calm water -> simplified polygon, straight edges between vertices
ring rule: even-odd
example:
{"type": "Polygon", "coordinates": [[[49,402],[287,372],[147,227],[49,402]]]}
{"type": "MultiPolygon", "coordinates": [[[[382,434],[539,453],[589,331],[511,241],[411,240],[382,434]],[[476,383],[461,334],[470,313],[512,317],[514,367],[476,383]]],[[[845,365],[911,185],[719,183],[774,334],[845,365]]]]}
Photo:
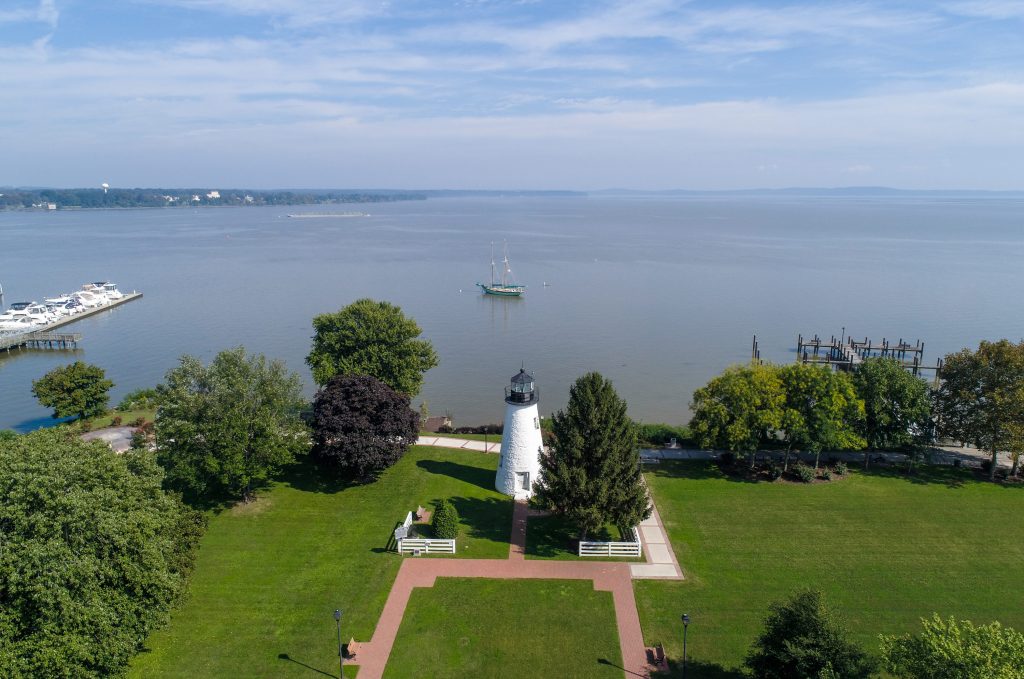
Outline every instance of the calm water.
{"type": "Polygon", "coordinates": [[[79,358],[102,366],[115,383],[113,404],[130,389],[156,384],[184,352],[208,359],[220,349],[238,345],[284,359],[314,390],[303,360],[310,347],[311,318],[365,296],[393,301],[417,320],[440,354],[441,365],[428,373],[422,394],[434,414],[450,411],[459,425],[501,420],[503,387],[522,362],[536,374],[544,414],[563,406],[571,381],[594,369],[612,378],[634,416],[648,421],[685,422],[692,391],[727,365],[748,360],[752,333],[760,336],[763,359],[792,361],[797,332],[852,335],[926,340],[926,361],[986,338],[1024,337],[1024,201],[1010,199],[742,197],[700,198],[457,198],[367,206],[370,218],[287,219],[301,208],[264,208],[23,213],[0,213],[0,277],[7,304],[75,289],[85,281],[108,279],[145,293],[145,298],[70,326],[85,337],[77,354],[52,351],[21,352],[0,358],[0,427],[31,428],[50,421],[30,392],[31,381],[56,366],[79,358]],[[508,240],[514,272],[530,288],[523,299],[484,298],[473,284],[488,277],[489,241],[508,240]]]}

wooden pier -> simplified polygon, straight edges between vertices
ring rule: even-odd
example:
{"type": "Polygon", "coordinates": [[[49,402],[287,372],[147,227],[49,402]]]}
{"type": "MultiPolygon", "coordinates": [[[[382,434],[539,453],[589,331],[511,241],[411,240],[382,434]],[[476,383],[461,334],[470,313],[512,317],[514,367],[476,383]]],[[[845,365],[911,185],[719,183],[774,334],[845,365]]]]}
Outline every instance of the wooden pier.
{"type": "MultiPolygon", "coordinates": [[[[916,376],[926,371],[934,371],[937,382],[943,366],[942,358],[938,359],[935,365],[927,365],[923,363],[924,342],[917,340],[913,345],[900,338],[896,343],[891,343],[885,338],[878,344],[866,337],[862,341],[844,335],[840,338],[830,337],[827,341],[817,335],[812,338],[804,338],[801,333],[797,339],[797,360],[802,363],[827,365],[842,370],[852,370],[862,364],[865,359],[874,357],[894,358],[906,369],[916,376]]],[[[762,363],[757,335],[753,337],[751,360],[756,363],[762,363]]]]}
{"type": "Polygon", "coordinates": [[[78,333],[58,333],[53,331],[59,328],[140,298],[144,296],[139,291],[126,294],[121,298],[100,306],[87,309],[74,315],[66,317],[40,327],[36,330],[23,333],[6,335],[0,334],[0,350],[4,350],[9,353],[13,349],[24,347],[55,349],[65,349],[76,348],[83,336],[78,333]]]}
{"type": "Polygon", "coordinates": [[[866,337],[863,341],[844,336],[838,339],[833,336],[827,341],[817,335],[810,339],[798,334],[797,345],[798,360],[803,363],[817,363],[831,365],[839,369],[852,370],[861,364],[866,358],[877,357],[889,358],[899,361],[902,366],[916,376],[925,371],[934,371],[937,380],[942,368],[942,358],[938,359],[935,365],[927,365],[923,363],[924,342],[919,340],[912,344],[900,338],[897,342],[891,343],[885,338],[878,344],[866,337]]]}

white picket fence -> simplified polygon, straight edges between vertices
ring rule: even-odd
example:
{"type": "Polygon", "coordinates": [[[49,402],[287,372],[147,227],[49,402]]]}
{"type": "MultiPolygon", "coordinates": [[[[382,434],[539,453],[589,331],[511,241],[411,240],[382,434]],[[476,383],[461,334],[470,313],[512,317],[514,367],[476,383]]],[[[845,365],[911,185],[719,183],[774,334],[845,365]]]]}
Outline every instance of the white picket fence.
{"type": "Polygon", "coordinates": [[[435,539],[405,538],[398,540],[398,552],[402,553],[418,551],[425,554],[442,553],[456,554],[456,541],[453,539],[435,539]]]}
{"type": "Polygon", "coordinates": [[[640,557],[642,553],[639,530],[636,526],[630,529],[632,541],[614,541],[610,542],[580,541],[578,549],[578,556],[582,557],[603,556],[628,557],[640,557]]]}

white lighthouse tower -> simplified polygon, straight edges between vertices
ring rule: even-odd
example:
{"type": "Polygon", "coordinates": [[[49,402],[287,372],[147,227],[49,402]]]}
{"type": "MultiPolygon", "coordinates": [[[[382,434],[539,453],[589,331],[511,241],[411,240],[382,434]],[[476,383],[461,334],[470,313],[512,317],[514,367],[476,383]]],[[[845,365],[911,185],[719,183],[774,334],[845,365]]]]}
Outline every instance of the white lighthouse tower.
{"type": "Polygon", "coordinates": [[[533,493],[533,487],[540,474],[540,457],[542,453],[542,441],[538,405],[538,396],[532,376],[522,368],[519,373],[512,377],[510,386],[506,388],[506,403],[500,459],[495,484],[497,490],[516,499],[529,499],[533,493]]]}

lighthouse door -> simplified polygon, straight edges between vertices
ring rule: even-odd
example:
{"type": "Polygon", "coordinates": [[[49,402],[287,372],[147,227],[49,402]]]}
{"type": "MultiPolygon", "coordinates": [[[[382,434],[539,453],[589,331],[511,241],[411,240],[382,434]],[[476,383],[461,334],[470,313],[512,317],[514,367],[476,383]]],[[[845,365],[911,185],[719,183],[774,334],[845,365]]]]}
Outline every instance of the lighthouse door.
{"type": "Polygon", "coordinates": [[[519,472],[517,474],[518,486],[523,490],[530,491],[530,476],[529,472],[519,472]]]}

